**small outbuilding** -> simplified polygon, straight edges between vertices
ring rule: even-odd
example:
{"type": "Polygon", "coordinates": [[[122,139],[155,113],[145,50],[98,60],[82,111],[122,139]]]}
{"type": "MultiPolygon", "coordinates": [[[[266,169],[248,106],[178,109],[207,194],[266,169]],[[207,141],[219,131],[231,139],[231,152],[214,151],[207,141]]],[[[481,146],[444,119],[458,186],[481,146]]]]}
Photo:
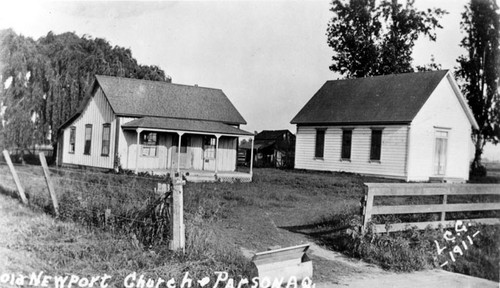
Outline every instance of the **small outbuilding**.
{"type": "Polygon", "coordinates": [[[301,169],[349,172],[415,181],[426,181],[430,180],[462,182],[468,180],[471,149],[471,129],[478,129],[477,123],[450,71],[438,71],[411,73],[342,80],[327,81],[290,122],[297,125],[295,163],[295,168],[301,169]]]}
{"type": "Polygon", "coordinates": [[[257,167],[293,168],[295,148],[295,135],[288,130],[264,130],[254,136],[254,143],[247,142],[241,145],[240,149],[244,151],[245,155],[245,164],[250,161],[252,145],[254,150],[253,157],[254,166],[257,167]]]}
{"type": "Polygon", "coordinates": [[[238,140],[240,136],[253,136],[253,134],[239,128],[246,122],[221,89],[182,85],[163,82],[104,76],[97,75],[92,85],[89,97],[82,109],[60,127],[58,159],[59,165],[113,169],[119,168],[140,172],[151,172],[159,174],[175,171],[196,176],[200,179],[214,179],[239,178],[243,181],[250,181],[252,173],[236,173],[238,140]]]}

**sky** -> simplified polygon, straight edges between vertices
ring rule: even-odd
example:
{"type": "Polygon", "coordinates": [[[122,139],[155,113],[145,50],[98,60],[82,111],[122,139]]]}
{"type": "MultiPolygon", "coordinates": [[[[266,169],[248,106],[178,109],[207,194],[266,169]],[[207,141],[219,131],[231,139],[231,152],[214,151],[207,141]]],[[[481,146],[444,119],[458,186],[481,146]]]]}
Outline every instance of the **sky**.
{"type": "MultiPolygon", "coordinates": [[[[329,0],[315,1],[138,1],[12,1],[0,2],[0,29],[11,28],[17,33],[37,39],[51,31],[57,34],[69,31],[82,35],[104,38],[112,44],[131,49],[134,57],[142,64],[157,65],[170,75],[174,83],[219,88],[223,90],[248,123],[240,128],[249,131],[288,129],[295,133],[296,128],[289,122],[322,85],[326,81],[341,77],[328,69],[331,62],[332,50],[327,46],[326,29],[332,14],[329,0]]],[[[441,19],[442,28],[437,31],[437,42],[431,42],[426,38],[419,39],[413,53],[414,64],[421,65],[429,63],[432,56],[445,69],[453,69],[457,66],[456,59],[466,51],[458,46],[463,36],[460,31],[460,14],[467,2],[463,0],[415,0],[418,9],[442,8],[450,12],[441,19]]],[[[500,145],[490,157],[500,159],[500,145]]]]}

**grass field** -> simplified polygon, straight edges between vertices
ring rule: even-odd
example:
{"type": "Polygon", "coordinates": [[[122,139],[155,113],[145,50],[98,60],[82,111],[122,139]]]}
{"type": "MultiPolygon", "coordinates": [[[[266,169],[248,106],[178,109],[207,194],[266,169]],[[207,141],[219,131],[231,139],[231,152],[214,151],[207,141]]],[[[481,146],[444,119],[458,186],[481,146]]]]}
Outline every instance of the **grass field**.
{"type": "Polygon", "coordinates": [[[471,179],[469,179],[469,182],[474,183],[500,183],[500,162],[483,162],[482,164],[486,169],[486,176],[484,177],[471,177],[471,179]]]}
{"type": "MultiPolygon", "coordinates": [[[[188,252],[185,256],[173,254],[160,245],[148,249],[144,246],[141,253],[128,246],[131,242],[127,233],[118,233],[129,256],[134,259],[126,269],[146,271],[163,275],[155,266],[164,267],[171,265],[180,268],[169,273],[180,273],[187,270],[199,275],[218,269],[229,271],[234,275],[249,275],[253,273],[248,259],[243,258],[240,247],[253,251],[263,251],[272,246],[290,246],[306,241],[315,241],[330,248],[392,270],[407,271],[436,267],[439,263],[433,241],[441,236],[433,231],[396,233],[389,235],[360,235],[355,228],[359,225],[360,199],[365,193],[364,182],[396,182],[388,179],[366,177],[345,173],[329,173],[264,169],[255,169],[253,183],[188,183],[184,188],[184,196],[188,252]]],[[[69,174],[65,175],[82,181],[97,184],[88,186],[71,186],[80,182],[71,183],[59,182],[59,197],[76,200],[72,205],[85,203],[101,210],[109,205],[113,205],[113,210],[126,216],[131,210],[140,209],[151,191],[155,180],[146,181],[130,176],[109,181],[110,175],[94,176],[90,173],[84,177],[69,174]],[[100,192],[84,193],[90,189],[101,189],[102,184],[108,187],[100,192]],[[116,191],[116,186],[128,186],[128,190],[116,191]],[[90,197],[92,201],[82,201],[83,197],[90,197]],[[116,203],[107,198],[120,199],[116,203]]],[[[462,258],[457,265],[445,268],[498,281],[499,243],[500,229],[484,227],[485,241],[477,243],[476,248],[469,258],[462,258]],[[481,274],[479,268],[489,270],[481,274]]],[[[93,255],[93,249],[83,248],[92,260],[113,273],[125,274],[116,270],[124,259],[117,256],[117,245],[103,246],[96,250],[99,255],[93,255]]],[[[48,192],[43,189],[44,185],[23,179],[24,183],[30,183],[28,191],[33,199],[48,198],[48,192]]],[[[71,220],[87,224],[89,220],[99,222],[99,215],[85,216],[87,209],[80,209],[72,214],[71,220]]],[[[339,267],[323,267],[323,262],[315,262],[315,275],[329,275],[333,269],[347,269],[339,267]]],[[[64,261],[58,265],[68,270],[77,269],[84,263],[63,257],[64,261]]],[[[39,247],[41,256],[57,259],[71,252],[64,250],[50,250],[55,255],[46,255],[47,251],[39,247]]],[[[88,237],[111,237],[108,230],[98,230],[88,237]]],[[[57,237],[42,229],[44,237],[53,241],[57,237]]],[[[37,169],[29,166],[24,173],[40,173],[37,169]]],[[[1,170],[0,174],[5,174],[6,170],[1,170]]]]}
{"type": "Polygon", "coordinates": [[[487,176],[494,177],[500,179],[500,162],[486,162],[488,163],[484,163],[486,167],[487,171],[487,176]]]}

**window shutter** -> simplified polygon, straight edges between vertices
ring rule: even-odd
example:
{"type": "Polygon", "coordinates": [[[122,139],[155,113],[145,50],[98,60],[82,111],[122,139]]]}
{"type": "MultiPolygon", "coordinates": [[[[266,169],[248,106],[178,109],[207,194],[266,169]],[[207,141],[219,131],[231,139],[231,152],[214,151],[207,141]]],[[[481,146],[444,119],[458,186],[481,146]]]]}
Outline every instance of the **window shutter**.
{"type": "Polygon", "coordinates": [[[371,160],[373,160],[377,161],[381,159],[381,154],[382,134],[382,130],[374,130],[376,129],[372,130],[371,141],[370,161],[371,160]]]}
{"type": "Polygon", "coordinates": [[[86,155],[90,155],[91,147],[92,129],[92,124],[86,124],[85,127],[85,135],[84,154],[86,155]]]}
{"type": "Polygon", "coordinates": [[[349,159],[351,158],[351,154],[352,136],[352,130],[343,130],[342,137],[342,143],[341,158],[344,159],[349,159]]]}
{"type": "Polygon", "coordinates": [[[103,125],[102,144],[102,148],[101,155],[104,156],[109,156],[110,138],[110,124],[108,123],[104,124],[103,125]]]}
{"type": "Polygon", "coordinates": [[[317,129],[316,132],[316,137],[315,156],[317,158],[323,158],[324,156],[324,147],[325,133],[325,129],[317,129]]]}

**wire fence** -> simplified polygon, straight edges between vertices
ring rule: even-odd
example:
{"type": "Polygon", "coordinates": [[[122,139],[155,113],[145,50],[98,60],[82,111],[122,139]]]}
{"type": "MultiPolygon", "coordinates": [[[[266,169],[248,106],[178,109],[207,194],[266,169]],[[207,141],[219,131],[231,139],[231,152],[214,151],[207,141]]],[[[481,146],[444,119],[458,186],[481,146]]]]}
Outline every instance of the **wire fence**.
{"type": "MultiPolygon", "coordinates": [[[[50,167],[50,180],[53,185],[59,208],[59,217],[64,220],[69,219],[91,227],[96,227],[123,233],[134,234],[138,241],[145,245],[151,245],[169,239],[170,216],[171,210],[169,189],[172,183],[170,179],[157,177],[143,177],[135,175],[124,175],[71,169],[55,167],[50,167]],[[159,191],[158,187],[165,187],[164,191],[159,191]]],[[[53,205],[44,174],[41,166],[26,164],[25,165],[14,163],[15,169],[30,205],[40,207],[48,212],[53,212],[53,205]]],[[[6,161],[0,161],[0,188],[12,196],[16,186],[6,161]]]]}

